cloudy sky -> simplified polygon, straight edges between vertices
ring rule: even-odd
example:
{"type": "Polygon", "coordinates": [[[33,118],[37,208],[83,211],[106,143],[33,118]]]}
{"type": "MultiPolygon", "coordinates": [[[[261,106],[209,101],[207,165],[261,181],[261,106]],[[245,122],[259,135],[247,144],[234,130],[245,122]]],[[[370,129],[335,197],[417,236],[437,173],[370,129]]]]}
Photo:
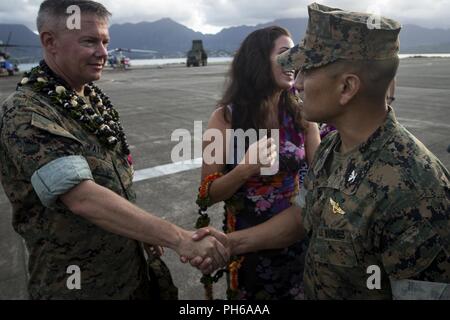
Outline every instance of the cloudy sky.
{"type": "MultiPolygon", "coordinates": [[[[168,17],[195,30],[205,33],[218,33],[222,28],[239,25],[254,25],[271,21],[281,18],[307,17],[307,5],[315,0],[258,0],[254,1],[242,0],[108,0],[97,0],[106,6],[113,14],[112,23],[154,21],[164,17],[168,17]]],[[[427,27],[450,28],[450,0],[423,0],[419,1],[403,0],[317,0],[322,4],[354,11],[368,11],[397,19],[403,24],[412,23],[427,27]]],[[[41,0],[0,0],[0,23],[18,23],[27,25],[32,30],[36,30],[34,22],[41,0]]]]}

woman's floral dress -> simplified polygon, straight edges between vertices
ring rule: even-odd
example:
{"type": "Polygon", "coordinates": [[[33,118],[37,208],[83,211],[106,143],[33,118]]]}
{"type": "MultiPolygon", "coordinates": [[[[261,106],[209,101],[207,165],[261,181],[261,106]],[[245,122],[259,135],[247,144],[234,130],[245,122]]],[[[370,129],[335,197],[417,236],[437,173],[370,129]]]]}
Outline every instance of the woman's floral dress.
{"type": "MultiPolygon", "coordinates": [[[[307,170],[307,165],[304,144],[304,133],[296,131],[292,117],[280,106],[280,115],[281,123],[279,135],[280,139],[279,152],[279,172],[272,176],[264,176],[256,175],[250,178],[229,200],[225,201],[225,211],[224,231],[230,232],[247,228],[260,224],[291,206],[295,197],[299,191],[299,186],[307,170]]],[[[228,296],[232,299],[262,300],[267,299],[303,299],[303,275],[304,257],[307,245],[306,240],[302,240],[284,249],[268,250],[247,254],[243,256],[235,257],[233,262],[228,266],[228,296]]],[[[227,166],[227,172],[233,169],[237,162],[234,158],[234,164],[227,166]]],[[[279,230],[272,230],[274,236],[279,230]]]]}

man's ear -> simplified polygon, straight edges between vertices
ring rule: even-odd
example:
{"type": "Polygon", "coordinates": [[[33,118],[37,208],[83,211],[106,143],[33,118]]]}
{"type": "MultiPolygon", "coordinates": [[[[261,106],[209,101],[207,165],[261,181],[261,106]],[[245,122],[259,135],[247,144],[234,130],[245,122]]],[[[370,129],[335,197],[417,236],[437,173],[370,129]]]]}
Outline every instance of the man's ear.
{"type": "Polygon", "coordinates": [[[341,105],[345,105],[349,103],[356,95],[360,89],[362,84],[359,76],[355,74],[350,73],[346,73],[341,75],[340,79],[339,90],[340,97],[339,101],[341,105]]]}
{"type": "Polygon", "coordinates": [[[56,52],[56,43],[57,41],[56,36],[53,32],[49,31],[45,31],[40,34],[40,39],[42,46],[46,52],[48,52],[52,54],[55,54],[56,52]]]}

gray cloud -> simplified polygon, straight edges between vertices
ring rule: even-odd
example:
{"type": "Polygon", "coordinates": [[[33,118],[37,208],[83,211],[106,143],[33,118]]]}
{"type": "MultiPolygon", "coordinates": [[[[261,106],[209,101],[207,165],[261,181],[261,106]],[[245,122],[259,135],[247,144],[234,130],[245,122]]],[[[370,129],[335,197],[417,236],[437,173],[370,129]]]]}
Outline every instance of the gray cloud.
{"type": "MultiPolygon", "coordinates": [[[[252,1],[232,0],[160,0],[156,1],[150,0],[129,0],[125,1],[109,0],[100,0],[113,14],[112,23],[117,23],[149,21],[154,21],[164,17],[168,17],[195,30],[205,32],[216,32],[225,27],[240,25],[254,25],[282,18],[307,17],[307,5],[313,1],[297,0],[263,0],[256,4],[252,1]]],[[[450,28],[450,0],[424,0],[413,4],[408,0],[362,0],[358,1],[350,0],[327,0],[319,2],[327,5],[355,11],[365,11],[378,12],[383,15],[397,19],[403,24],[412,23],[428,27],[450,28]]],[[[18,23],[27,25],[30,29],[35,30],[35,18],[41,0],[0,0],[0,23],[18,23]]]]}

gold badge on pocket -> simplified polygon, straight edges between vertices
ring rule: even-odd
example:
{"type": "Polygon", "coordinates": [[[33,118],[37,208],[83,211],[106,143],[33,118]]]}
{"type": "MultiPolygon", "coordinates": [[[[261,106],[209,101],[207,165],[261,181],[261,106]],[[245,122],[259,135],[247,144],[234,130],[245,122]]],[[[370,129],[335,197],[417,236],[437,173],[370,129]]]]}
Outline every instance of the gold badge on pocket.
{"type": "Polygon", "coordinates": [[[330,203],[332,207],[333,213],[335,214],[339,214],[344,215],[345,213],[345,211],[340,207],[339,203],[335,202],[331,197],[330,199],[330,203]]]}

